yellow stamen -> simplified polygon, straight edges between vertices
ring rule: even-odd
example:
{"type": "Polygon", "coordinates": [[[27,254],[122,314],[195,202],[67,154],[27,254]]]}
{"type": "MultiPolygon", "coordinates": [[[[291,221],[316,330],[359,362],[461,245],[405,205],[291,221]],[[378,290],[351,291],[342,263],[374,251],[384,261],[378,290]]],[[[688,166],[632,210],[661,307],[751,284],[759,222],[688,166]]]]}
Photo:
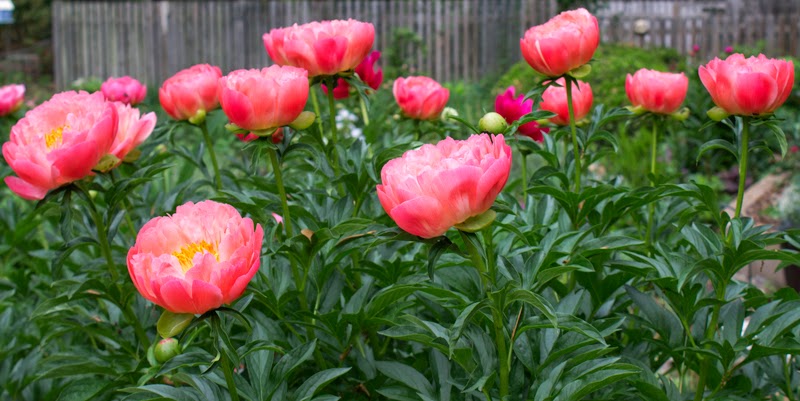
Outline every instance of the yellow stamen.
{"type": "Polygon", "coordinates": [[[213,255],[218,262],[219,257],[215,246],[202,240],[200,242],[187,244],[179,250],[172,253],[179,261],[184,272],[184,273],[194,266],[192,260],[197,253],[209,253],[213,255]]]}
{"type": "Polygon", "coordinates": [[[50,150],[61,145],[62,143],[62,138],[64,129],[69,127],[65,126],[60,126],[62,127],[55,128],[45,135],[45,141],[47,149],[50,150]]]}

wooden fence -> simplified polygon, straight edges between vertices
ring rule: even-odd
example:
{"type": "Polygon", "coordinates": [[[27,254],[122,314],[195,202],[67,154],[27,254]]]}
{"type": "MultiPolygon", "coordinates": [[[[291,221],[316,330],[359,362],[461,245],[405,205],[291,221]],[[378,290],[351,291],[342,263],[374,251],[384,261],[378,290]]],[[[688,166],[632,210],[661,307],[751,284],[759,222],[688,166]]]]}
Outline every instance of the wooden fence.
{"type": "Polygon", "coordinates": [[[101,78],[128,74],[155,86],[182,68],[205,62],[217,65],[225,72],[235,69],[263,67],[271,63],[263,44],[262,35],[272,29],[316,20],[352,18],[373,23],[376,29],[375,50],[407,51],[410,55],[409,67],[412,71],[428,74],[439,80],[477,79],[506,68],[521,57],[518,42],[525,29],[546,20],[556,13],[555,2],[550,0],[320,0],[148,1],[144,2],[104,1],[56,1],[52,5],[55,75],[56,85],[61,89],[77,78],[93,76],[101,78]],[[420,35],[423,51],[416,51],[411,44],[398,41],[403,31],[420,35]]]}
{"type": "MultiPolygon", "coordinates": [[[[271,63],[262,43],[262,35],[270,29],[317,20],[351,18],[372,22],[376,29],[375,49],[406,54],[411,72],[429,75],[441,81],[476,80],[503,71],[520,58],[519,39],[527,28],[545,21],[557,13],[555,0],[338,0],[78,1],[54,0],[52,6],[54,62],[56,86],[64,88],[77,78],[131,75],[153,86],[185,67],[205,62],[217,65],[225,72],[235,69],[263,67],[271,63]],[[401,40],[410,36],[421,38],[421,49],[401,40]]],[[[597,10],[603,42],[619,42],[642,46],[672,47],[687,55],[696,43],[701,49],[696,60],[706,60],[721,53],[727,45],[736,48],[762,46],[770,56],[800,55],[800,9],[762,14],[763,7],[755,4],[766,0],[608,0],[613,7],[597,10]],[[650,27],[641,35],[633,32],[637,21],[650,27]]]]}

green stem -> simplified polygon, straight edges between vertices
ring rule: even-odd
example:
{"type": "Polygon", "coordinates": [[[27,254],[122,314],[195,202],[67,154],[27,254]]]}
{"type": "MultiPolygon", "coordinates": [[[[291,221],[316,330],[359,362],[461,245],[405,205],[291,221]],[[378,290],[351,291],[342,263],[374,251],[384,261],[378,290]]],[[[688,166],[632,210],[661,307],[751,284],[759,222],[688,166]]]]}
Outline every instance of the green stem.
{"type": "Polygon", "coordinates": [[[362,115],[363,122],[365,127],[369,125],[370,124],[369,120],[368,111],[366,106],[366,102],[364,100],[360,95],[359,98],[359,102],[362,115]]]}
{"type": "Polygon", "coordinates": [[[734,218],[740,217],[743,202],[748,158],[749,136],[749,119],[746,117],[742,117],[742,124],[743,124],[741,137],[740,148],[741,150],[739,168],[739,183],[737,197],[737,201],[734,218]]]}
{"type": "Polygon", "coordinates": [[[239,397],[237,389],[235,383],[233,375],[233,369],[225,351],[220,351],[220,361],[223,372],[228,390],[230,394],[232,401],[239,401],[239,397]]]}
{"type": "MultiPolygon", "coordinates": [[[[102,216],[98,211],[90,195],[87,192],[86,196],[89,201],[89,209],[97,231],[98,242],[100,246],[101,253],[106,260],[107,266],[111,274],[111,283],[120,283],[119,273],[113,260],[110,244],[108,240],[108,231],[102,216]]],[[[144,329],[132,308],[130,304],[124,304],[121,300],[118,305],[126,319],[133,324],[135,334],[144,349],[148,349],[150,345],[149,339],[144,329]]]]}
{"type": "MultiPolygon", "coordinates": [[[[654,119],[651,141],[651,161],[650,172],[652,177],[650,182],[651,186],[655,187],[655,177],[657,169],[657,159],[656,155],[657,151],[658,131],[658,127],[659,123],[658,119],[654,119]]],[[[651,203],[648,205],[649,213],[645,242],[648,253],[652,242],[652,233],[654,221],[655,207],[655,203],[651,203]]]]}
{"type": "MultiPolygon", "coordinates": [[[[705,334],[705,340],[707,344],[704,348],[708,350],[712,347],[709,343],[713,340],[716,333],[721,307],[725,300],[725,294],[727,285],[727,281],[722,281],[720,286],[717,290],[717,298],[718,302],[713,306],[710,324],[706,329],[705,334]]],[[[699,374],[699,378],[697,388],[694,401],[702,401],[706,384],[710,361],[709,357],[703,355],[699,374]]]]}
{"type": "Polygon", "coordinates": [[[521,166],[522,181],[523,199],[523,204],[527,207],[527,189],[528,184],[527,175],[527,153],[523,152],[520,152],[522,157],[521,166]]]}
{"type": "Polygon", "coordinates": [[[569,124],[570,125],[574,157],[575,167],[575,187],[576,193],[580,193],[581,185],[581,153],[578,146],[576,126],[575,123],[575,118],[572,93],[572,83],[571,79],[567,78],[565,80],[566,84],[565,85],[567,100],[569,124]]]}
{"type": "Polygon", "coordinates": [[[316,114],[316,120],[318,127],[320,135],[323,135],[324,130],[322,121],[320,117],[321,115],[319,103],[317,97],[315,88],[311,88],[309,92],[310,92],[313,107],[316,114]]]}
{"type": "MultiPolygon", "coordinates": [[[[330,143],[332,167],[335,175],[339,176],[338,175],[339,162],[338,158],[336,144],[337,146],[337,129],[335,117],[335,101],[333,93],[333,90],[329,90],[327,96],[328,100],[330,129],[331,131],[330,143]]],[[[327,86],[332,89],[333,85],[332,85],[327,86]]]]}
{"type": "Polygon", "coordinates": [[[217,190],[221,190],[222,186],[221,177],[215,153],[213,144],[212,139],[208,131],[207,122],[203,121],[199,126],[202,132],[203,136],[212,164],[213,170],[214,170],[215,184],[217,190]]]}
{"type": "Polygon", "coordinates": [[[282,177],[282,172],[278,158],[277,152],[274,146],[268,145],[267,147],[267,151],[270,157],[272,165],[276,183],[281,200],[283,216],[283,221],[287,236],[288,237],[293,237],[293,233],[289,208],[285,189],[282,177]]]}
{"type": "Polygon", "coordinates": [[[788,358],[784,364],[784,376],[786,384],[786,389],[785,393],[789,401],[795,401],[796,399],[794,395],[794,390],[792,387],[792,382],[791,378],[792,372],[791,373],[792,356],[788,354],[788,358]]]}
{"type": "Polygon", "coordinates": [[[497,348],[499,371],[500,399],[505,400],[509,393],[509,371],[508,346],[506,342],[504,328],[504,317],[502,311],[500,309],[503,305],[496,304],[492,306],[492,317],[494,328],[495,340],[497,348]]]}

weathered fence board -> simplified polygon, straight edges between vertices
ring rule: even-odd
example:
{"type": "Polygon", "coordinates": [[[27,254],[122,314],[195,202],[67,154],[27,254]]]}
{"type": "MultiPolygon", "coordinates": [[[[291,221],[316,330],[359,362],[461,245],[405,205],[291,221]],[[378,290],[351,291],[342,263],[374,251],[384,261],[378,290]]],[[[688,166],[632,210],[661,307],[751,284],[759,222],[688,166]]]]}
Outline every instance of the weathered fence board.
{"type": "MultiPolygon", "coordinates": [[[[519,39],[527,28],[545,21],[557,13],[555,0],[254,0],[80,1],[54,0],[52,6],[55,80],[58,87],[63,88],[77,78],[131,75],[153,86],[185,67],[205,62],[217,65],[225,72],[240,68],[257,68],[271,64],[263,45],[262,35],[270,29],[318,20],[352,18],[373,23],[376,30],[375,48],[385,52],[394,46],[394,33],[401,29],[411,30],[421,38],[425,51],[414,53],[407,47],[409,68],[413,73],[428,74],[441,81],[476,80],[504,70],[520,58],[519,39]]],[[[720,54],[726,46],[762,46],[771,56],[800,55],[800,10],[792,9],[770,14],[759,13],[748,3],[759,0],[651,0],[616,1],[597,12],[603,42],[619,42],[648,47],[660,46],[673,47],[687,55],[695,43],[702,47],[697,59],[706,59],[720,54]],[[638,35],[632,29],[640,18],[650,23],[649,32],[638,35]]]]}

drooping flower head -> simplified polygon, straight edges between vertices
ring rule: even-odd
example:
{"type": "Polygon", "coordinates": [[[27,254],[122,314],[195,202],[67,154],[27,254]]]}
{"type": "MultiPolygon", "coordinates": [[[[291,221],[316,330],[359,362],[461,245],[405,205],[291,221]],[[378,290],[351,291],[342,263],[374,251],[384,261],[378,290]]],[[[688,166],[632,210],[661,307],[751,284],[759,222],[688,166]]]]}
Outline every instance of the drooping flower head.
{"type": "Polygon", "coordinates": [[[773,112],[786,101],[790,94],[794,81],[794,67],[791,61],[768,58],[762,54],[756,57],[745,58],[742,54],[734,54],[723,60],[716,58],[706,65],[699,68],[699,77],[711,96],[714,103],[728,114],[746,116],[773,112]]]}
{"type": "MultiPolygon", "coordinates": [[[[564,77],[556,81],[558,85],[552,85],[547,88],[542,95],[542,100],[539,105],[540,109],[552,112],[557,115],[550,118],[550,122],[557,125],[565,126],[569,124],[567,96],[564,77]]],[[[572,100],[575,121],[583,119],[591,110],[593,99],[593,95],[591,87],[588,83],[581,81],[577,81],[577,85],[572,85],[572,100]]]]}
{"type": "Polygon", "coordinates": [[[0,87],[0,117],[7,115],[14,112],[20,108],[24,100],[25,86],[20,84],[13,84],[0,87]]]}
{"type": "Polygon", "coordinates": [[[201,314],[232,302],[240,297],[260,266],[260,256],[264,230],[249,218],[243,218],[232,206],[212,201],[204,201],[195,204],[190,202],[178,207],[172,216],[157,217],[146,223],[138,233],[135,244],[128,252],[127,263],[130,276],[136,288],[144,298],[174,313],[201,314]]]}
{"type": "Polygon", "coordinates": [[[372,24],[349,19],[315,22],[299,25],[295,24],[290,27],[274,29],[262,36],[267,51],[274,62],[279,65],[300,67],[306,69],[310,78],[322,75],[334,75],[338,73],[354,69],[368,54],[374,42],[375,31],[372,24]]]}
{"type": "Polygon", "coordinates": [[[443,87],[436,81],[431,78],[423,76],[413,76],[411,77],[401,77],[396,79],[393,85],[393,93],[396,101],[402,111],[407,117],[420,120],[430,120],[438,118],[449,99],[449,90],[443,87]]]}
{"type": "Polygon", "coordinates": [[[626,76],[626,95],[634,107],[640,107],[647,111],[658,114],[671,114],[678,110],[686,97],[689,80],[683,73],[672,73],[662,72],[646,69],[642,69],[626,76]]]}
{"type": "Polygon", "coordinates": [[[129,76],[118,77],[120,78],[111,77],[101,84],[101,90],[107,101],[116,101],[132,105],[140,104],[146,96],[147,91],[147,87],[137,80],[129,76]]]}
{"type": "Polygon", "coordinates": [[[389,161],[381,170],[382,183],[377,186],[378,197],[384,209],[400,228],[414,235],[426,238],[432,238],[443,234],[451,227],[488,210],[506,183],[509,175],[512,158],[511,148],[505,144],[503,135],[472,135],[468,140],[455,140],[449,137],[434,145],[427,144],[417,149],[405,152],[402,157],[389,161]]]}
{"type": "Polygon", "coordinates": [[[584,8],[566,11],[554,17],[544,24],[530,28],[519,41],[523,57],[533,69],[542,74],[551,77],[560,76],[589,62],[593,56],[599,44],[599,26],[596,18],[584,8]]]}
{"type": "MultiPolygon", "coordinates": [[[[515,98],[515,90],[514,86],[509,86],[506,91],[496,97],[495,104],[495,111],[505,118],[506,122],[510,124],[518,120],[525,115],[531,113],[533,105],[533,99],[524,100],[524,94],[515,98]]],[[[541,127],[535,120],[527,123],[520,125],[517,132],[532,139],[537,142],[542,142],[544,139],[543,134],[548,133],[550,129],[541,127]]]]}
{"type": "Polygon", "coordinates": [[[30,111],[12,127],[9,141],[3,144],[3,157],[17,175],[5,177],[5,182],[13,192],[26,199],[37,200],[44,198],[48,191],[91,175],[93,169],[109,152],[116,136],[118,124],[118,113],[114,105],[104,100],[102,93],[90,94],[82,91],[59,93],[30,111]]]}
{"type": "Polygon", "coordinates": [[[232,123],[243,129],[254,131],[262,131],[287,125],[293,121],[302,113],[307,101],[309,93],[308,74],[304,69],[288,66],[273,65],[264,69],[236,70],[218,80],[220,101],[221,107],[232,123]]]}
{"type": "Polygon", "coordinates": [[[164,82],[159,90],[159,100],[164,110],[175,120],[203,119],[206,113],[220,107],[217,95],[218,81],[222,74],[220,68],[206,64],[198,64],[175,74],[164,82]]]}
{"type": "MultiPolygon", "coordinates": [[[[374,90],[377,90],[383,82],[383,72],[381,68],[376,69],[375,64],[382,54],[378,51],[373,51],[355,68],[355,72],[365,84],[374,90]]],[[[345,79],[339,78],[333,92],[335,99],[343,99],[349,97],[350,91],[350,86],[345,79]]],[[[324,84],[320,86],[327,95],[328,89],[324,84]]]]}

